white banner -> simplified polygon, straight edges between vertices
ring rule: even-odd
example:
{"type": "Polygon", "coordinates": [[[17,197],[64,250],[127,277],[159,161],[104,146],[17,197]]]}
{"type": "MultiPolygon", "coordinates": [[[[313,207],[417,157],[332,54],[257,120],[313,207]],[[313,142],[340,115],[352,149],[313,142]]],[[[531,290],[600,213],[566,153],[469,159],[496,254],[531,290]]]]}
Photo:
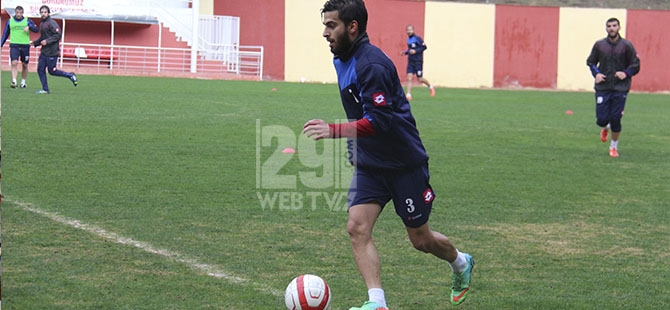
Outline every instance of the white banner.
{"type": "Polygon", "coordinates": [[[14,15],[14,10],[16,6],[22,6],[24,9],[24,15],[31,18],[40,18],[39,9],[41,6],[46,5],[50,8],[52,18],[99,19],[103,17],[111,18],[113,16],[141,16],[154,15],[152,11],[158,8],[188,8],[190,0],[81,0],[2,0],[2,9],[5,9],[10,15],[14,15]]]}

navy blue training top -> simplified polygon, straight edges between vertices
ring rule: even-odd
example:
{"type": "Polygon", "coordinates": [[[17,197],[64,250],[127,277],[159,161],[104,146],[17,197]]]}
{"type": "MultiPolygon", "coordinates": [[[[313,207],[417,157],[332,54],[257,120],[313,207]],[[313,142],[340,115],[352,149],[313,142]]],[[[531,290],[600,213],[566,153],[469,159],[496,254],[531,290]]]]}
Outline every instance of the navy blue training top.
{"type": "Polygon", "coordinates": [[[427,48],[427,47],[421,37],[415,34],[408,37],[407,42],[408,50],[404,53],[408,55],[408,63],[423,63],[423,53],[427,48]],[[417,52],[414,54],[409,54],[409,49],[413,49],[417,52]]]}
{"type": "Polygon", "coordinates": [[[409,103],[406,98],[395,67],[393,63],[387,55],[377,47],[370,43],[367,34],[363,34],[355,40],[351,49],[342,55],[335,56],[334,63],[338,78],[341,99],[347,118],[352,122],[366,117],[371,123],[374,129],[374,135],[348,140],[350,161],[356,168],[379,169],[404,169],[416,167],[428,162],[428,156],[420,138],[414,118],[411,112],[409,103]]]}

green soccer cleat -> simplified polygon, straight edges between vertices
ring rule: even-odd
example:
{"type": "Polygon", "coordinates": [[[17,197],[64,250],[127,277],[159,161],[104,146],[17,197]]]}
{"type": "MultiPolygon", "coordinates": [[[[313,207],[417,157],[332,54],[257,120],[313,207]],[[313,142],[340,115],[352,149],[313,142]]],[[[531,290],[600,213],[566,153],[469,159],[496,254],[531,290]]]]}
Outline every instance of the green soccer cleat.
{"type": "Polygon", "coordinates": [[[51,92],[42,89],[38,91],[37,90],[36,94],[48,94],[51,92]]]}
{"type": "Polygon", "coordinates": [[[360,307],[353,307],[348,310],[388,310],[388,308],[376,302],[371,301],[367,301],[360,307]]]}
{"type": "Polygon", "coordinates": [[[453,283],[451,294],[451,304],[455,306],[459,305],[464,302],[468,295],[470,286],[471,276],[472,271],[474,266],[474,260],[470,254],[464,253],[465,257],[468,264],[467,268],[460,274],[453,273],[452,277],[453,283]]]}
{"type": "Polygon", "coordinates": [[[75,87],[78,86],[78,80],[75,74],[71,74],[73,75],[69,78],[75,87]]]}
{"type": "Polygon", "coordinates": [[[17,88],[17,84],[14,82],[13,81],[10,85],[10,88],[17,88]]]}

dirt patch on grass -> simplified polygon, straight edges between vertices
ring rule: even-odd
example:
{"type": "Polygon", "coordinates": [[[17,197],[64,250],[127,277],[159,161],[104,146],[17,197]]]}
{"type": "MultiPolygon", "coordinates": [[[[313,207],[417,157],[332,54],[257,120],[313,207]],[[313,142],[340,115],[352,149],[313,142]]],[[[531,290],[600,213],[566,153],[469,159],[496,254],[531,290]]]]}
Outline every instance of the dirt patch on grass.
{"type": "MultiPolygon", "coordinates": [[[[616,225],[609,226],[584,222],[574,222],[570,223],[555,223],[539,224],[533,223],[525,224],[482,226],[474,228],[483,232],[488,231],[495,235],[502,242],[506,242],[510,248],[526,251],[533,249],[555,255],[564,255],[597,254],[604,256],[612,256],[629,255],[633,256],[653,253],[654,255],[666,256],[670,255],[667,249],[657,248],[645,248],[640,246],[638,241],[640,237],[636,233],[616,225]]],[[[654,233],[644,229],[643,234],[655,235],[654,233]]],[[[663,229],[655,226],[654,230],[663,229]]]]}

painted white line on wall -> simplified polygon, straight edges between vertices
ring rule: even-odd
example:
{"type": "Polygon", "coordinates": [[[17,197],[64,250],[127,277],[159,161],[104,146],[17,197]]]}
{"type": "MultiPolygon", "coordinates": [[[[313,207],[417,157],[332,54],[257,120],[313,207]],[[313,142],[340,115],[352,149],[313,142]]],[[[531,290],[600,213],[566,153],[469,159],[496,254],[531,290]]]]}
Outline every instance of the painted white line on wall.
{"type": "Polygon", "coordinates": [[[148,243],[125,237],[113,232],[108,231],[96,226],[84,223],[78,220],[65,217],[55,213],[42,210],[29,203],[14,201],[10,201],[24,210],[41,215],[54,221],[63,224],[88,232],[96,236],[116,243],[135,247],[149,253],[159,255],[185,265],[188,267],[204,273],[214,278],[226,280],[234,284],[248,285],[259,291],[277,296],[283,296],[284,293],[272,288],[262,286],[254,283],[247,279],[231,275],[222,268],[199,262],[195,259],[173,251],[165,249],[157,248],[148,243]]]}

